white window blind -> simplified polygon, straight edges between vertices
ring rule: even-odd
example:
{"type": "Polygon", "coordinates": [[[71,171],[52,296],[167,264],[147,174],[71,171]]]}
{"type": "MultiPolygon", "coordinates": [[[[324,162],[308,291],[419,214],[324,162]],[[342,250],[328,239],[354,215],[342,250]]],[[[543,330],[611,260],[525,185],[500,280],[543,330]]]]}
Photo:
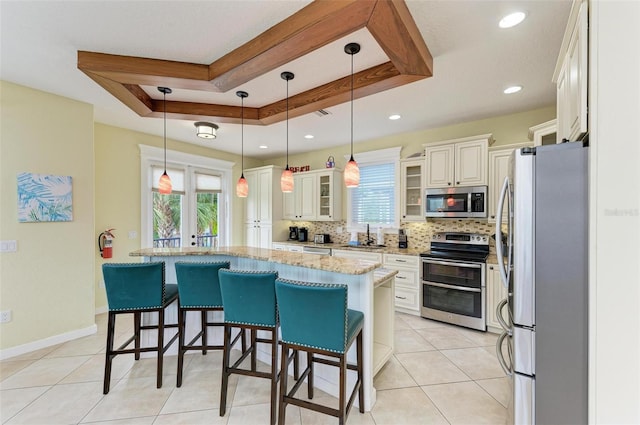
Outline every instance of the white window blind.
{"type": "Polygon", "coordinates": [[[352,215],[351,220],[353,225],[362,225],[367,224],[385,226],[391,226],[395,224],[395,164],[392,162],[379,164],[360,166],[360,183],[358,187],[351,189],[351,195],[352,215]]]}
{"type": "Polygon", "coordinates": [[[195,173],[196,179],[196,193],[221,193],[222,189],[222,180],[220,176],[200,173],[195,173]]]}

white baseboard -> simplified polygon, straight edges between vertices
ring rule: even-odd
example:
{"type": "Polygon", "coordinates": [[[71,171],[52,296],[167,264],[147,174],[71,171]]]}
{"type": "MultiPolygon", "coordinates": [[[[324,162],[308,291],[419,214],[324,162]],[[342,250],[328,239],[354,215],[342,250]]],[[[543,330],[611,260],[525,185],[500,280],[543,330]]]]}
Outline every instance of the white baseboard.
{"type": "Polygon", "coordinates": [[[29,343],[6,349],[0,350],[0,360],[4,360],[9,358],[28,353],[48,347],[76,339],[86,336],[94,334],[97,332],[97,325],[95,324],[86,328],[80,329],[49,337],[29,343]]]}

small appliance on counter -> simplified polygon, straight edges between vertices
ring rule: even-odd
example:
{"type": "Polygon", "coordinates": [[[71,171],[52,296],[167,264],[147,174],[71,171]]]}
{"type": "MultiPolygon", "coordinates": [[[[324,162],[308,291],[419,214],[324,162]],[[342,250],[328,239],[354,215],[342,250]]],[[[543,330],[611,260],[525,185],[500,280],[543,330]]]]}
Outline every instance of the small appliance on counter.
{"type": "Polygon", "coordinates": [[[289,240],[296,240],[296,242],[299,238],[299,228],[296,226],[290,226],[289,229],[289,240]]]}
{"type": "Polygon", "coordinates": [[[315,234],[314,237],[314,243],[319,244],[324,244],[331,243],[330,236],[329,234],[315,234]]]}
{"type": "Polygon", "coordinates": [[[408,248],[408,243],[407,236],[404,229],[399,229],[399,233],[398,237],[399,241],[398,248],[400,248],[404,249],[408,248]]]}
{"type": "Polygon", "coordinates": [[[298,228],[298,241],[303,242],[307,242],[308,240],[308,229],[303,227],[299,227],[301,228],[298,228]]]}

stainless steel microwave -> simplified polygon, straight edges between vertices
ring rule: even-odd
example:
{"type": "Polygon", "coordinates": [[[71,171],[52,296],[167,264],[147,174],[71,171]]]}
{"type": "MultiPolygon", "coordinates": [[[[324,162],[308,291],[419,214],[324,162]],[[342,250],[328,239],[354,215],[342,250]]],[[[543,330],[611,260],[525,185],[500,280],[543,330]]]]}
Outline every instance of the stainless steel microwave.
{"type": "Polygon", "coordinates": [[[476,186],[474,187],[457,187],[438,189],[427,189],[425,195],[425,214],[427,218],[487,218],[487,186],[476,186]]]}

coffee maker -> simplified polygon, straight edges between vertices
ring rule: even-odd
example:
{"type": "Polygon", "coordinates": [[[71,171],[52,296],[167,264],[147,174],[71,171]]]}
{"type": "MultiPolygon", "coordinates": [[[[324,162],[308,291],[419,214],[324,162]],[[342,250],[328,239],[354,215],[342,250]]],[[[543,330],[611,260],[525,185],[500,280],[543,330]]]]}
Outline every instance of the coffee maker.
{"type": "Polygon", "coordinates": [[[299,228],[296,226],[290,226],[289,229],[289,240],[295,240],[297,241],[299,237],[299,228]]]}
{"type": "Polygon", "coordinates": [[[308,239],[308,229],[303,227],[302,227],[298,229],[299,236],[298,240],[301,242],[306,242],[308,239]]]}

